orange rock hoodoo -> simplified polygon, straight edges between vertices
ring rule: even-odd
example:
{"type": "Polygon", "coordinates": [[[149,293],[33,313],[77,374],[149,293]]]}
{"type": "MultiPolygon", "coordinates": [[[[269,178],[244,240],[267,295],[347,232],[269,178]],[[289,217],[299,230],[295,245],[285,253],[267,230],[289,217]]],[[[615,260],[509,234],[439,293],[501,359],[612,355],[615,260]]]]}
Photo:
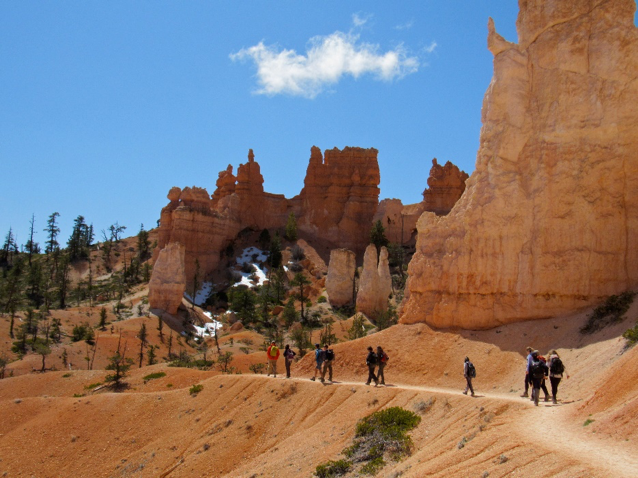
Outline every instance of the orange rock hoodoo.
{"type": "Polygon", "coordinates": [[[599,301],[602,297],[638,286],[638,110],[635,106],[638,96],[638,34],[634,24],[635,0],[575,0],[571,1],[521,0],[517,24],[519,44],[504,41],[489,21],[488,47],[494,55],[494,76],[485,96],[482,116],[483,124],[475,171],[467,184],[467,189],[450,214],[442,218],[425,212],[418,221],[417,250],[409,266],[408,297],[401,318],[402,323],[422,321],[441,327],[487,328],[514,321],[559,315],[599,301]]]}

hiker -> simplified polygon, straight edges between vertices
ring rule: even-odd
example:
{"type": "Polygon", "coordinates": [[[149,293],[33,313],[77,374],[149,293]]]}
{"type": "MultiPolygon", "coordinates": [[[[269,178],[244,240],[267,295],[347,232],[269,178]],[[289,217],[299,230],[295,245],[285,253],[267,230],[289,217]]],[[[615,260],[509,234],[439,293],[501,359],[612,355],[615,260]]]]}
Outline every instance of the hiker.
{"type": "Polygon", "coordinates": [[[275,378],[277,373],[276,367],[278,358],[279,358],[280,354],[279,348],[276,346],[275,341],[272,341],[270,345],[267,350],[268,366],[268,371],[267,375],[270,376],[271,370],[275,378]]]}
{"type": "Polygon", "coordinates": [[[290,347],[289,344],[285,344],[285,349],[283,354],[285,359],[285,363],[286,371],[287,378],[291,378],[290,371],[291,364],[293,361],[296,354],[290,347]]]}
{"type": "Polygon", "coordinates": [[[528,393],[529,386],[532,382],[531,380],[531,376],[529,372],[532,361],[532,355],[533,348],[528,346],[526,349],[527,353],[526,362],[526,367],[525,382],[524,393],[520,397],[526,398],[529,396],[528,393]]]}
{"type": "MultiPolygon", "coordinates": [[[[323,351],[321,348],[319,343],[315,343],[315,358],[316,364],[314,372],[314,376],[310,380],[315,381],[318,373],[322,374],[321,373],[322,369],[322,365],[325,359],[325,356],[323,351]]],[[[320,381],[322,382],[324,381],[323,377],[320,377],[320,381]]]]}
{"type": "Polygon", "coordinates": [[[566,372],[566,370],[556,350],[552,350],[549,354],[549,377],[551,385],[552,393],[552,400],[553,404],[557,404],[557,394],[558,386],[564,373],[568,379],[569,376],[566,372]]]}
{"type": "Polygon", "coordinates": [[[378,365],[377,378],[380,385],[385,385],[384,373],[384,369],[389,359],[388,355],[383,351],[382,347],[378,346],[376,350],[376,354],[378,359],[378,365]]]}
{"type": "Polygon", "coordinates": [[[532,399],[537,407],[538,405],[539,397],[542,379],[546,376],[548,372],[548,368],[546,364],[539,359],[539,353],[536,349],[531,353],[532,359],[532,363],[529,370],[529,373],[531,377],[533,386],[532,395],[532,399]]]}
{"type": "Polygon", "coordinates": [[[368,367],[369,373],[366,385],[370,385],[372,379],[377,387],[378,383],[378,379],[375,373],[375,368],[377,364],[377,356],[374,352],[372,347],[370,346],[366,349],[368,350],[368,354],[366,358],[366,363],[368,367]]]}
{"type": "Polygon", "coordinates": [[[464,362],[464,369],[463,373],[466,380],[466,387],[463,394],[467,395],[469,389],[471,392],[471,396],[473,397],[475,396],[472,384],[472,380],[476,375],[476,371],[474,366],[468,357],[465,357],[464,362]]]}
{"type": "MultiPolygon", "coordinates": [[[[546,374],[541,380],[540,388],[543,390],[544,394],[544,401],[547,402],[549,401],[549,393],[546,386],[547,371],[546,374]]],[[[539,354],[538,359],[544,363],[547,366],[547,362],[546,358],[539,354]]]]}
{"type": "Polygon", "coordinates": [[[329,371],[329,381],[332,382],[333,373],[333,369],[332,365],[335,358],[334,350],[330,349],[328,344],[326,344],[323,351],[324,355],[324,359],[321,380],[323,383],[327,371],[329,371]]]}

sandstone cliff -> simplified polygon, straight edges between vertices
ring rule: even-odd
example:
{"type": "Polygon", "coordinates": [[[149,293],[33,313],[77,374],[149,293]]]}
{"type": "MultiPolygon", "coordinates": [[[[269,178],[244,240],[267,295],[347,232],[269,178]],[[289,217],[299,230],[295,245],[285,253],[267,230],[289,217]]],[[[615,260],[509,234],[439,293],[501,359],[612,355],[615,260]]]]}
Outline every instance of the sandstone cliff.
{"type": "Polygon", "coordinates": [[[388,258],[388,253],[386,248],[382,246],[378,261],[376,245],[369,244],[365,252],[363,266],[359,283],[359,288],[356,301],[357,310],[370,318],[377,318],[379,314],[387,310],[388,302],[388,298],[391,292],[391,279],[389,271],[388,258]]]}
{"type": "Polygon", "coordinates": [[[404,323],[423,321],[442,327],[486,328],[513,321],[553,316],[594,303],[604,296],[638,286],[638,110],[635,106],[638,95],[638,37],[634,23],[635,2],[631,0],[521,0],[517,26],[519,37],[518,45],[505,41],[495,30],[492,20],[489,24],[488,47],[494,55],[494,75],[484,99],[480,144],[475,171],[467,183],[467,189],[449,216],[439,217],[427,212],[418,221],[417,251],[409,266],[408,297],[400,320],[404,323]]]}
{"type": "Polygon", "coordinates": [[[330,259],[326,281],[326,291],[328,295],[330,304],[335,307],[340,307],[353,304],[354,288],[354,282],[356,267],[356,258],[355,253],[349,250],[341,248],[331,250],[330,259]]]}

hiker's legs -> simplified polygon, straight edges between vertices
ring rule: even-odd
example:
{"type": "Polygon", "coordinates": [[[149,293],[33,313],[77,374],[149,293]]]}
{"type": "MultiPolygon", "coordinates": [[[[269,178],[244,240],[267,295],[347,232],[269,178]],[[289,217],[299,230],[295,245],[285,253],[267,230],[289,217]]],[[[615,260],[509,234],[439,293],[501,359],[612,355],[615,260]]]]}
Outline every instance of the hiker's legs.
{"type": "Polygon", "coordinates": [[[291,370],[291,363],[292,361],[286,358],[285,360],[286,374],[289,379],[291,375],[290,368],[291,370]]]}
{"type": "Polygon", "coordinates": [[[557,394],[558,386],[560,382],[562,377],[550,377],[550,381],[552,390],[552,397],[555,404],[557,400],[557,394]]]}
{"type": "Polygon", "coordinates": [[[526,372],[525,376],[524,393],[520,396],[525,397],[529,396],[528,395],[529,386],[531,385],[531,376],[527,373],[526,372]]]}
{"type": "Polygon", "coordinates": [[[542,379],[537,379],[533,378],[532,380],[533,390],[533,397],[534,403],[537,407],[538,406],[540,391],[541,383],[542,379]]]}
{"type": "Polygon", "coordinates": [[[268,362],[267,373],[268,377],[272,372],[272,360],[269,359],[268,362]]]}
{"type": "Polygon", "coordinates": [[[375,383],[378,383],[378,380],[374,372],[375,372],[375,365],[368,365],[369,371],[367,382],[368,386],[371,382],[371,380],[374,380],[375,383]]]}
{"type": "Polygon", "coordinates": [[[326,360],[323,365],[322,375],[322,379],[325,379],[326,372],[329,372],[329,380],[332,381],[332,360],[326,360]]]}
{"type": "Polygon", "coordinates": [[[466,388],[464,392],[466,395],[469,388],[469,390],[470,390],[473,397],[474,393],[474,392],[472,384],[472,378],[468,376],[466,378],[466,388]]]}
{"type": "Polygon", "coordinates": [[[385,385],[384,373],[385,363],[380,363],[379,366],[377,373],[377,378],[379,382],[380,383],[384,385],[385,385]]]}
{"type": "Polygon", "coordinates": [[[548,401],[549,397],[549,393],[545,383],[545,379],[541,379],[541,389],[542,389],[544,393],[545,401],[548,401]]]}
{"type": "Polygon", "coordinates": [[[272,372],[275,377],[277,372],[276,369],[276,360],[268,360],[268,374],[269,376],[272,372]]]}

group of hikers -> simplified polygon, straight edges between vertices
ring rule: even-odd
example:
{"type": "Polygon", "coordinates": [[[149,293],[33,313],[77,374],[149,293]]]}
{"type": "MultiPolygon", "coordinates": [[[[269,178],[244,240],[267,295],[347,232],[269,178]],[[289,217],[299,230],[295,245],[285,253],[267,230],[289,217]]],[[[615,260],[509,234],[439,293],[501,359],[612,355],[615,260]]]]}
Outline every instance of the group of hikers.
{"type": "MultiPolygon", "coordinates": [[[[557,398],[558,386],[562,379],[564,374],[569,377],[557,351],[553,350],[548,354],[548,358],[543,357],[538,350],[527,347],[525,382],[524,392],[520,397],[529,397],[529,389],[531,384],[531,399],[537,407],[541,388],[545,394],[544,400],[549,402],[549,393],[545,383],[546,378],[549,378],[551,384],[553,404],[557,404],[557,398]]],[[[380,345],[375,350],[370,345],[367,349],[366,364],[368,368],[368,377],[365,385],[370,385],[373,380],[376,386],[385,384],[384,370],[389,358],[380,345]]],[[[314,381],[318,378],[323,384],[327,373],[329,382],[333,382],[333,363],[335,359],[335,351],[327,344],[322,348],[318,342],[314,349],[315,359],[314,375],[309,379],[314,381]]],[[[465,357],[463,367],[463,374],[466,381],[466,386],[463,394],[470,392],[471,396],[475,396],[472,379],[476,377],[476,369],[469,357],[465,357]]],[[[268,377],[272,374],[275,378],[277,374],[277,362],[280,356],[280,351],[273,340],[267,350],[268,368],[268,377]]],[[[285,360],[286,378],[290,378],[291,365],[296,355],[290,346],[286,343],[283,355],[285,360]]]]}
{"type": "MultiPolygon", "coordinates": [[[[327,344],[322,348],[318,342],[314,349],[315,359],[315,364],[314,375],[309,379],[314,382],[319,375],[319,379],[323,384],[327,373],[329,382],[333,382],[333,363],[335,359],[335,351],[327,344]]],[[[384,369],[389,359],[388,355],[383,351],[382,347],[378,346],[375,352],[371,346],[369,346],[366,361],[369,373],[366,385],[370,385],[371,381],[375,381],[375,386],[379,385],[385,385],[384,369]]],[[[272,341],[266,352],[267,353],[268,365],[267,375],[277,377],[277,362],[280,356],[280,351],[275,342],[276,341],[272,341]]],[[[283,354],[285,360],[286,374],[286,378],[291,378],[290,369],[296,354],[288,344],[286,344],[283,354]]]]}

